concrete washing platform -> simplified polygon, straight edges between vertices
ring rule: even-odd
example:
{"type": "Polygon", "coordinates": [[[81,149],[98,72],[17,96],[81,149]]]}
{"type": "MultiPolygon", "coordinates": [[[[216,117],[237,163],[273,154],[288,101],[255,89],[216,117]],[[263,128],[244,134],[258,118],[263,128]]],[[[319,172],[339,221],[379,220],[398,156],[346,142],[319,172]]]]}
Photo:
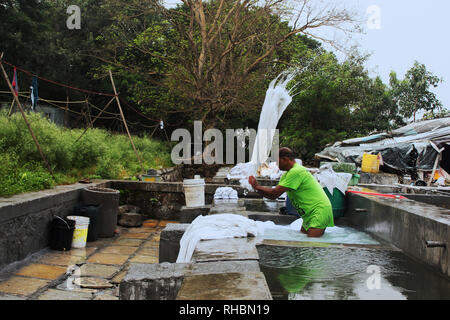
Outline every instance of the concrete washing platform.
{"type": "MultiPolygon", "coordinates": [[[[448,253],[450,220],[449,210],[408,199],[395,199],[349,193],[345,219],[351,226],[366,232],[386,244],[373,246],[365,245],[360,247],[366,249],[399,251],[434,268],[437,272],[449,278],[449,262],[450,258],[448,253]]],[[[204,267],[212,273],[196,274],[191,271],[201,265],[215,264],[219,262],[227,264],[243,262],[250,263],[259,261],[257,245],[316,247],[315,243],[297,243],[277,241],[265,241],[259,242],[255,239],[238,238],[221,240],[199,241],[190,264],[183,268],[183,276],[176,274],[178,280],[172,281],[178,289],[176,299],[202,300],[239,299],[245,300],[256,299],[272,299],[266,280],[260,270],[248,269],[243,272],[219,272],[220,269],[204,267]],[[260,292],[259,296],[249,296],[249,292],[260,292]]],[[[160,245],[160,262],[166,261],[172,266],[177,266],[175,262],[178,254],[180,239],[190,224],[169,225],[161,232],[160,245]]],[[[261,218],[265,221],[282,217],[265,212],[258,213],[246,211],[242,201],[228,204],[213,203],[209,214],[226,213],[229,205],[232,212],[256,219],[261,218]]],[[[137,296],[132,292],[145,292],[138,280],[148,281],[130,274],[121,282],[121,299],[149,299],[152,295],[141,294],[137,296]]],[[[359,247],[358,245],[337,245],[321,244],[327,247],[359,247]]],[[[233,270],[231,264],[227,270],[233,270]]],[[[190,216],[195,216],[191,209],[190,216]]]]}
{"type": "MultiPolygon", "coordinates": [[[[175,264],[179,249],[179,242],[187,227],[197,216],[215,213],[226,213],[229,209],[215,205],[211,199],[216,188],[225,185],[207,184],[205,193],[209,204],[201,208],[191,208],[181,207],[184,199],[181,183],[153,183],[122,181],[98,181],[92,184],[80,184],[58,187],[52,190],[27,194],[0,200],[0,269],[5,265],[22,259],[48,246],[48,225],[53,213],[62,216],[67,215],[79,199],[80,190],[89,186],[99,186],[140,193],[141,198],[149,203],[149,211],[155,196],[162,202],[162,208],[167,203],[171,204],[178,201],[179,210],[171,213],[180,224],[169,224],[160,232],[159,247],[159,261],[153,256],[150,263],[136,263],[130,260],[131,264],[119,285],[120,299],[272,299],[266,282],[259,266],[258,243],[253,243],[247,239],[203,241],[199,243],[190,263],[183,266],[175,264]],[[256,295],[251,295],[243,288],[250,289],[256,295]],[[207,290],[199,284],[206,284],[207,290]]],[[[450,213],[447,196],[410,195],[402,194],[410,199],[395,199],[357,194],[348,194],[346,211],[342,223],[368,233],[374,237],[394,246],[405,254],[428,266],[448,279],[450,275],[450,255],[448,250],[450,237],[450,213]]],[[[233,211],[254,220],[265,221],[270,220],[278,224],[289,224],[297,218],[263,210],[259,211],[256,198],[254,204],[247,198],[255,196],[248,194],[244,202],[240,201],[233,211]]],[[[300,246],[308,246],[308,243],[276,242],[264,241],[263,245],[300,246]]],[[[243,197],[241,189],[238,196],[243,197]]],[[[135,205],[141,204],[130,202],[135,205]]]]}
{"type": "Polygon", "coordinates": [[[450,210],[445,208],[408,199],[400,199],[349,193],[347,200],[347,209],[344,217],[348,219],[351,225],[391,244],[402,250],[405,254],[429,266],[442,275],[450,278],[450,210]]]}
{"type": "MultiPolygon", "coordinates": [[[[163,300],[167,299],[188,300],[271,300],[272,297],[264,275],[259,268],[259,256],[256,246],[259,240],[254,238],[238,238],[200,241],[197,245],[189,264],[175,264],[180,246],[180,240],[190,224],[168,224],[160,236],[159,265],[138,266],[132,265],[120,285],[120,299],[127,300],[150,300],[154,299],[163,300]]],[[[208,214],[216,214],[225,212],[240,213],[244,215],[243,201],[227,202],[220,201],[213,203],[208,214]]]]}
{"type": "Polygon", "coordinates": [[[225,300],[271,300],[271,294],[264,276],[260,270],[258,261],[259,257],[255,246],[250,245],[245,238],[234,240],[233,250],[226,244],[226,252],[222,255],[217,248],[224,248],[224,241],[218,240],[202,241],[202,245],[196,249],[191,263],[187,264],[170,263],[148,264],[131,264],[127,274],[123,279],[119,286],[121,300],[225,300]],[[212,253],[209,248],[215,248],[212,253]]]}

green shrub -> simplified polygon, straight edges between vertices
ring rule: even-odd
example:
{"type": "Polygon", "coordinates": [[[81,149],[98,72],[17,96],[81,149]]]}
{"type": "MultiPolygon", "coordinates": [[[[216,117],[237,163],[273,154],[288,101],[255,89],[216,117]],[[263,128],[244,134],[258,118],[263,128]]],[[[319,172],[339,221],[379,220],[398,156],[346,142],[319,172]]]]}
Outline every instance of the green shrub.
{"type": "Polygon", "coordinates": [[[0,156],[0,196],[9,196],[20,193],[33,191],[37,191],[50,188],[54,186],[54,182],[52,176],[39,164],[34,162],[30,162],[22,166],[19,162],[17,155],[2,153],[0,156]]]}
{"type": "MultiPolygon", "coordinates": [[[[84,130],[78,129],[69,130],[59,127],[39,114],[35,113],[28,113],[27,118],[55,175],[56,181],[52,179],[50,174],[44,169],[40,155],[20,113],[7,117],[5,113],[0,112],[0,172],[2,176],[0,180],[0,196],[12,195],[17,193],[44,189],[51,187],[55,184],[76,182],[79,178],[90,177],[109,179],[121,179],[135,176],[141,172],[141,168],[127,135],[112,134],[105,130],[95,129],[89,129],[77,143],[76,140],[80,137],[84,130]]],[[[144,169],[168,167],[173,165],[170,158],[170,145],[162,142],[151,140],[146,136],[141,137],[132,137],[143,163],[144,169]]]]}

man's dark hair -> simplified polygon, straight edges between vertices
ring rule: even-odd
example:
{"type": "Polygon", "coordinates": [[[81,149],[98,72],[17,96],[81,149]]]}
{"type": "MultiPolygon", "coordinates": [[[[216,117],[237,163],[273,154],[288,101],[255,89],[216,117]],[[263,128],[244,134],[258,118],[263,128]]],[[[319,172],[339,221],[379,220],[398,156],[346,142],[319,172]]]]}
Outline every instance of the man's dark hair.
{"type": "Polygon", "coordinates": [[[284,157],[290,159],[290,160],[294,160],[295,158],[294,152],[290,149],[285,147],[279,149],[279,158],[280,158],[284,157]]]}

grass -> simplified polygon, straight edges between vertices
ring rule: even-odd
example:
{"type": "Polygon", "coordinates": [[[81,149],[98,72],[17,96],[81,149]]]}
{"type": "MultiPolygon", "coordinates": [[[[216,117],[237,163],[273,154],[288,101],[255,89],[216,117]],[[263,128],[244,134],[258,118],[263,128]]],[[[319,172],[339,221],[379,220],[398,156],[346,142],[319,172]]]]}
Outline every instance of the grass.
{"type": "MultiPolygon", "coordinates": [[[[68,129],[59,127],[39,114],[35,113],[28,113],[27,118],[55,175],[56,180],[47,172],[31,136],[20,113],[16,113],[9,117],[4,112],[0,112],[0,196],[3,197],[25,192],[43,190],[62,184],[72,184],[83,178],[114,179],[131,179],[141,171],[140,165],[127,136],[115,134],[99,129],[90,129],[77,143],[76,141],[84,130],[80,129],[68,129]]],[[[143,163],[144,169],[169,167],[173,165],[170,158],[170,148],[169,144],[150,139],[146,136],[139,137],[135,136],[133,140],[143,163]]]]}

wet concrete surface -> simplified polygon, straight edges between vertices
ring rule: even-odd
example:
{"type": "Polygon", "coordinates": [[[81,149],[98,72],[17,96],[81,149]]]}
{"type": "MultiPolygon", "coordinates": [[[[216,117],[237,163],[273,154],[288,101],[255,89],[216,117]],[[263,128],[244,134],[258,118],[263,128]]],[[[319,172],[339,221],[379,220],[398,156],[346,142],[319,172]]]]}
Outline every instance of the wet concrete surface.
{"type": "Polygon", "coordinates": [[[266,280],[263,273],[244,272],[246,273],[230,273],[214,274],[196,275],[185,277],[177,296],[177,300],[209,300],[212,296],[214,300],[273,300],[267,286],[266,280]]]}
{"type": "Polygon", "coordinates": [[[177,223],[176,221],[152,220],[144,221],[142,228],[128,228],[118,227],[119,234],[111,238],[98,238],[98,241],[87,243],[86,248],[80,249],[73,248],[65,252],[45,249],[22,261],[7,266],[0,271],[0,300],[119,300],[119,284],[126,273],[131,264],[155,264],[159,262],[159,243],[161,230],[169,223],[177,223]]]}

